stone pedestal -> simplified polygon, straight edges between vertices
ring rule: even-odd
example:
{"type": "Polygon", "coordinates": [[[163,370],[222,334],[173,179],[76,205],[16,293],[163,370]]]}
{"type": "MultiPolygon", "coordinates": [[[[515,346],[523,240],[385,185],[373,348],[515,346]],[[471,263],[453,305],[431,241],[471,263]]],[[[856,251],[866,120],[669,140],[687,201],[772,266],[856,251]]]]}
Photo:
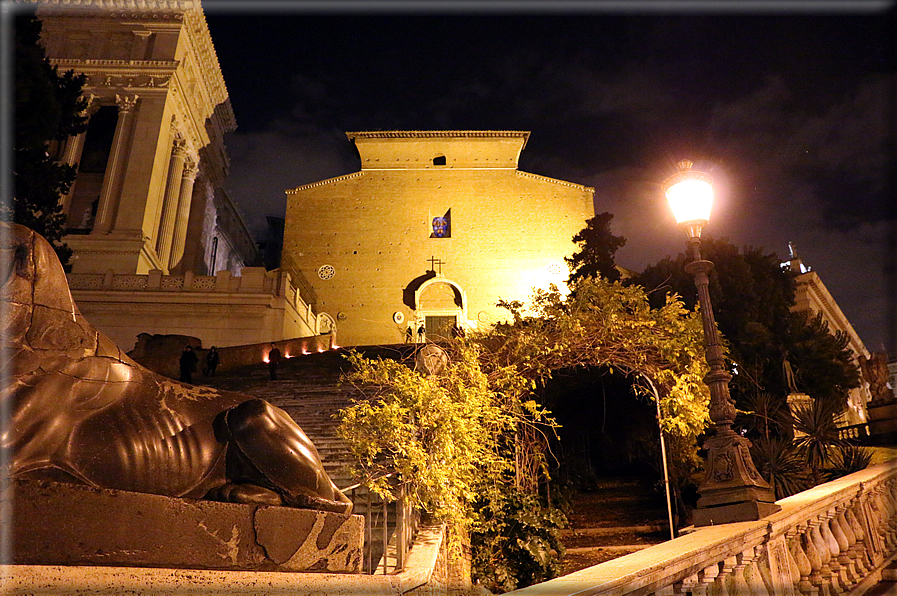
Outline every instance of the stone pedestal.
{"type": "Polygon", "coordinates": [[[42,481],[13,481],[3,499],[3,511],[13,511],[11,562],[30,565],[88,565],[230,570],[348,573],[361,573],[364,517],[304,509],[223,503],[93,488],[80,485],[42,481]]]}
{"type": "Polygon", "coordinates": [[[882,401],[880,402],[870,402],[867,405],[868,421],[870,434],[874,443],[879,444],[887,444],[891,443],[897,439],[897,401],[882,401]]]}

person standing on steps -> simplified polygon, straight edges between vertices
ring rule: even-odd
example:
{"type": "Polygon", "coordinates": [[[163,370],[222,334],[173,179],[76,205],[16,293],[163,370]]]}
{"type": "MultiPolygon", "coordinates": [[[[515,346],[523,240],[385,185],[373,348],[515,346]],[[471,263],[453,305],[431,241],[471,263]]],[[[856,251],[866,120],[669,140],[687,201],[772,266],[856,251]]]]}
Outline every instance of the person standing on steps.
{"type": "Polygon", "coordinates": [[[206,356],[206,362],[205,371],[206,375],[210,376],[214,376],[216,369],[220,362],[220,356],[215,346],[212,346],[206,356]]]}
{"type": "Polygon", "coordinates": [[[193,351],[191,346],[187,345],[184,349],[180,357],[179,366],[180,364],[180,376],[179,381],[192,384],[192,374],[198,362],[198,358],[193,351]]]}
{"type": "Polygon", "coordinates": [[[426,339],[426,331],[424,323],[421,323],[419,327],[417,332],[418,336],[418,343],[425,343],[426,339]]]}
{"type": "Polygon", "coordinates": [[[271,380],[277,380],[277,375],[276,370],[279,363],[281,359],[281,353],[274,343],[271,344],[272,349],[269,351],[268,358],[269,371],[271,380]]]}

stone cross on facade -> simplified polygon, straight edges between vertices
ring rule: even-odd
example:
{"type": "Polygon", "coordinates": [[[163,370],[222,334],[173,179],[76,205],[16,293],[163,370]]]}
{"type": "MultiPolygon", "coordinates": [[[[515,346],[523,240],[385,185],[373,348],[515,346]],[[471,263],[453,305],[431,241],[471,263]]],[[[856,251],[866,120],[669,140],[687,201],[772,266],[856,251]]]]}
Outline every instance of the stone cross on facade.
{"type": "Polygon", "coordinates": [[[430,270],[435,272],[440,275],[442,274],[442,265],[446,264],[440,259],[435,258],[434,256],[427,260],[430,264],[430,270]],[[436,267],[438,266],[438,272],[436,267]]]}

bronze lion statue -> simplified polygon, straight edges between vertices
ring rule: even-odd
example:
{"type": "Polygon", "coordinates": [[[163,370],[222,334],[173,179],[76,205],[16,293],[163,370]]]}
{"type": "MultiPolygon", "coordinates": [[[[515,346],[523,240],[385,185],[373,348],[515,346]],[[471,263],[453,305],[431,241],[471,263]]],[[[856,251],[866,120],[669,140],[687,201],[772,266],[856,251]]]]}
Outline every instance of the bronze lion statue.
{"type": "Polygon", "coordinates": [[[325,473],[318,452],[301,428],[282,410],[266,402],[240,394],[180,383],[149,371],[130,359],[113,342],[83,319],[71,297],[64,271],[49,242],[31,230],[20,225],[0,223],[2,294],[0,317],[3,328],[2,422],[0,444],[7,457],[9,475],[14,478],[37,478],[81,483],[95,487],[182,497],[312,508],[349,513],[353,505],[325,473]]]}

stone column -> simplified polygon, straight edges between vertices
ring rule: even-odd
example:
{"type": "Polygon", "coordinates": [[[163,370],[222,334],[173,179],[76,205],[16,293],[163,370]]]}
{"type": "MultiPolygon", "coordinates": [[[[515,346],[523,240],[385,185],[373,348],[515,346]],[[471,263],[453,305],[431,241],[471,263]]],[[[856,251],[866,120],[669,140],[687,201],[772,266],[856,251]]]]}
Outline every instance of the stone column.
{"type": "Polygon", "coordinates": [[[156,241],[156,247],[157,253],[163,266],[167,266],[171,252],[174,228],[177,212],[178,201],[184,168],[186,157],[186,149],[184,141],[176,139],[173,144],[170,159],[165,193],[163,200],[162,216],[156,241]]]}
{"type": "MultiPolygon", "coordinates": [[[[80,160],[85,140],[87,133],[87,129],[79,134],[69,137],[66,142],[61,160],[65,164],[74,167],[80,160]]],[[[99,109],[99,103],[96,95],[90,94],[87,99],[87,106],[81,113],[81,115],[89,118],[99,109]]],[[[70,207],[71,198],[77,181],[77,178],[69,188],[68,192],[62,197],[62,212],[67,215],[70,207]]]]}
{"type": "Polygon", "coordinates": [[[191,161],[185,167],[182,174],[170,255],[168,263],[170,271],[181,271],[183,267],[182,259],[184,254],[194,184],[198,170],[197,165],[191,161]]]}
{"type": "MultiPolygon", "coordinates": [[[[84,143],[86,135],[85,131],[67,139],[61,161],[66,165],[73,166],[78,162],[84,143]]],[[[62,212],[67,214],[70,206],[71,198],[77,179],[71,185],[67,193],[61,197],[62,207],[62,212]]]]}
{"type": "Polygon", "coordinates": [[[122,174],[125,168],[126,157],[130,143],[131,137],[132,120],[138,96],[122,96],[116,95],[116,102],[119,108],[118,118],[99,201],[96,219],[92,234],[106,234],[110,232],[118,209],[120,198],[119,186],[122,174]]]}

